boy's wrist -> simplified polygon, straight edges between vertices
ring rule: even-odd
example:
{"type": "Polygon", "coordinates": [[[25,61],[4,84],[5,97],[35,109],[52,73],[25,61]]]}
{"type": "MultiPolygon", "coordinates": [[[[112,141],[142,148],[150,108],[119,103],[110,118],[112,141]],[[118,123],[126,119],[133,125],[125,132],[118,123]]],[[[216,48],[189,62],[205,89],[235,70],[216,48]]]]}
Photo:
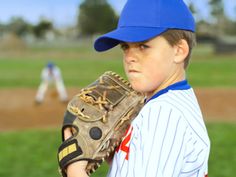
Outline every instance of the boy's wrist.
{"type": "Polygon", "coordinates": [[[88,163],[88,161],[78,161],[73,163],[69,165],[68,164],[67,171],[67,177],[88,177],[88,176],[85,169],[86,169],[86,167],[88,163]]]}

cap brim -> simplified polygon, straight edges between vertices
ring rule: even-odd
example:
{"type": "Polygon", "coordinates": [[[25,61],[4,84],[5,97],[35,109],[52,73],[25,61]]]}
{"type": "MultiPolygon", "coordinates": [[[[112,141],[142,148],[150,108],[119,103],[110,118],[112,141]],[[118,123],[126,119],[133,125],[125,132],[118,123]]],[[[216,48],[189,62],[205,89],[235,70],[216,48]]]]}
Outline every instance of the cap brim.
{"type": "Polygon", "coordinates": [[[115,30],[103,35],[97,39],[96,40],[94,43],[94,46],[95,50],[100,52],[105,51],[114,47],[120,43],[121,42],[140,42],[148,40],[154,37],[159,35],[167,30],[167,28],[149,27],[120,27],[115,30]]]}

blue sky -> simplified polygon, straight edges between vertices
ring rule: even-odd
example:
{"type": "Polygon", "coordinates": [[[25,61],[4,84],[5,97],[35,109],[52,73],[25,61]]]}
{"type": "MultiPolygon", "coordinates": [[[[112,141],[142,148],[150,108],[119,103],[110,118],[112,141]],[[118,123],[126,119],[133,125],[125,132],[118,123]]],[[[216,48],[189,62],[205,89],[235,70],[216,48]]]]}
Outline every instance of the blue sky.
{"type": "MultiPolygon", "coordinates": [[[[78,11],[78,5],[84,0],[40,0],[42,1],[36,0],[9,0],[5,1],[2,1],[0,7],[0,22],[7,23],[12,16],[20,16],[24,18],[28,22],[36,24],[40,19],[40,17],[45,17],[53,21],[56,26],[60,26],[71,25],[75,24],[78,11]]],[[[208,0],[185,0],[187,3],[192,1],[196,4],[197,8],[201,13],[200,18],[209,18],[208,8],[207,4],[208,0]]],[[[231,18],[236,19],[236,16],[233,16],[235,10],[236,12],[236,0],[224,0],[226,9],[226,12],[231,18]]],[[[108,0],[119,14],[124,5],[127,0],[108,0]]]]}

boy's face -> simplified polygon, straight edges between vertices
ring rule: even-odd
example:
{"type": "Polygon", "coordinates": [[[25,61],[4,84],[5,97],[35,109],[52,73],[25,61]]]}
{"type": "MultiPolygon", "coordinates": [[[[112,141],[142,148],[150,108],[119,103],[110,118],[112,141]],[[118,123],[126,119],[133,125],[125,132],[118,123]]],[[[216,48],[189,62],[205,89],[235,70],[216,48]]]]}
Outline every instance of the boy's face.
{"type": "Polygon", "coordinates": [[[145,42],[133,43],[121,43],[121,47],[124,53],[124,66],[126,74],[134,90],[138,91],[143,93],[149,98],[156,92],[176,82],[176,81],[184,79],[183,77],[184,69],[183,61],[177,63],[176,60],[179,60],[178,51],[178,47],[176,46],[172,47],[163,37],[159,36],[145,42]]]}

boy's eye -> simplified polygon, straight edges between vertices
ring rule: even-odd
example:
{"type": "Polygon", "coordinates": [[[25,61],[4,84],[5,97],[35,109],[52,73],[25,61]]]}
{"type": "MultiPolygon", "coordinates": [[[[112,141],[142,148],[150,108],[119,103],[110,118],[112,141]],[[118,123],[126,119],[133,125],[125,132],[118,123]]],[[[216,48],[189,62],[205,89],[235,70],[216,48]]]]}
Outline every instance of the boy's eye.
{"type": "Polygon", "coordinates": [[[149,46],[145,44],[139,44],[139,48],[143,50],[144,49],[150,48],[149,47],[149,46]]]}
{"type": "Polygon", "coordinates": [[[129,48],[128,44],[123,43],[121,44],[120,45],[121,49],[124,51],[128,49],[129,48]]]}

